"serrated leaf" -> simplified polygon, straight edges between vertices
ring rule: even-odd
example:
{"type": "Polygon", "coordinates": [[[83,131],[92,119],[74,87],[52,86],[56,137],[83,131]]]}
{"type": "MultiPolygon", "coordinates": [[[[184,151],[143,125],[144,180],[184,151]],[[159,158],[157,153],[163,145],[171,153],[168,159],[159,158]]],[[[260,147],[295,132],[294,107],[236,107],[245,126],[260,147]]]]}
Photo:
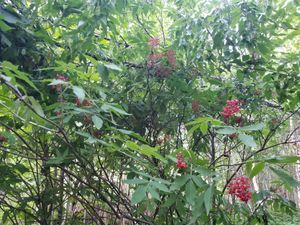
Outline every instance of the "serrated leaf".
{"type": "Polygon", "coordinates": [[[262,161],[272,164],[281,163],[287,164],[290,163],[298,163],[296,162],[300,161],[300,156],[273,156],[275,157],[265,158],[267,159],[262,159],[262,161]]]}
{"type": "Polygon", "coordinates": [[[213,191],[213,186],[211,186],[205,191],[204,196],[204,203],[207,214],[208,215],[212,207],[212,203],[213,191]]]}
{"type": "Polygon", "coordinates": [[[62,80],[61,80],[57,79],[59,80],[53,79],[55,80],[51,80],[53,81],[47,85],[49,86],[58,85],[59,84],[63,84],[68,83],[62,80]]]}
{"type": "Polygon", "coordinates": [[[108,104],[104,104],[101,106],[101,110],[106,111],[104,112],[112,111],[119,114],[124,115],[131,115],[129,114],[123,110],[114,106],[108,104]]]}
{"type": "Polygon", "coordinates": [[[206,182],[199,176],[192,175],[192,179],[197,186],[200,187],[205,187],[206,186],[206,182]]]}
{"type": "Polygon", "coordinates": [[[263,129],[265,126],[265,124],[263,123],[259,123],[257,124],[246,126],[239,128],[239,130],[246,131],[254,131],[263,129]]]}
{"type": "Polygon", "coordinates": [[[159,201],[160,201],[160,197],[158,192],[152,187],[148,188],[148,190],[149,194],[150,193],[153,198],[159,201]]]}
{"type": "Polygon", "coordinates": [[[168,187],[164,184],[162,183],[156,182],[152,181],[154,182],[151,182],[152,187],[153,186],[159,190],[165,192],[169,192],[169,191],[168,187]]]}
{"type": "Polygon", "coordinates": [[[246,162],[246,169],[245,167],[246,171],[246,173],[249,177],[253,166],[253,163],[251,162],[246,162]]]}
{"type": "Polygon", "coordinates": [[[233,134],[237,132],[237,130],[235,128],[231,127],[223,127],[225,128],[218,129],[217,128],[216,133],[221,134],[233,134]]]}
{"type": "Polygon", "coordinates": [[[82,102],[85,98],[85,92],[82,88],[77,86],[73,86],[73,91],[74,93],[81,103],[82,103],[82,102]]]}
{"type": "Polygon", "coordinates": [[[265,167],[265,163],[263,162],[259,162],[261,163],[256,163],[250,173],[250,178],[252,178],[259,174],[264,168],[265,167]]]}
{"type": "Polygon", "coordinates": [[[97,116],[95,115],[93,115],[92,118],[92,120],[94,124],[97,129],[101,129],[103,125],[103,120],[97,116]]]}
{"type": "Polygon", "coordinates": [[[179,189],[188,181],[189,177],[190,176],[184,175],[180,176],[176,177],[176,178],[170,188],[170,190],[177,190],[179,189]]]}
{"type": "Polygon", "coordinates": [[[168,208],[173,205],[176,201],[177,197],[177,195],[173,194],[175,195],[171,195],[161,206],[162,207],[168,208]]]}
{"type": "Polygon", "coordinates": [[[121,73],[122,69],[120,67],[114,64],[105,64],[104,66],[109,69],[117,71],[120,71],[121,73]]]}
{"type": "Polygon", "coordinates": [[[45,116],[44,112],[40,104],[32,97],[31,96],[30,100],[32,104],[33,105],[31,105],[35,112],[42,117],[46,117],[45,116]]]}
{"type": "Polygon", "coordinates": [[[145,184],[149,182],[149,181],[142,179],[128,179],[124,181],[124,183],[133,185],[138,184],[145,184]]]}
{"type": "Polygon", "coordinates": [[[142,200],[146,198],[146,196],[147,186],[139,186],[135,191],[132,196],[132,200],[131,198],[132,204],[137,204],[141,202],[142,200]]]}
{"type": "Polygon", "coordinates": [[[189,204],[193,204],[196,196],[196,188],[192,180],[189,180],[185,187],[185,195],[186,199],[189,204]]]}
{"type": "Polygon", "coordinates": [[[208,122],[204,122],[200,124],[200,129],[202,133],[202,134],[206,134],[208,129],[208,122]]]}
{"type": "Polygon", "coordinates": [[[139,145],[131,141],[127,141],[126,143],[127,147],[133,150],[138,151],[139,149],[139,145]]]}
{"type": "Polygon", "coordinates": [[[243,134],[239,134],[239,136],[238,137],[241,142],[247,146],[255,148],[257,147],[256,142],[255,142],[253,137],[250,135],[243,134]]]}
{"type": "Polygon", "coordinates": [[[291,187],[296,187],[300,186],[300,182],[296,180],[291,176],[288,173],[288,172],[282,169],[277,169],[274,167],[270,166],[270,168],[272,171],[273,172],[279,177],[282,182],[283,180],[283,183],[291,187]]]}
{"type": "Polygon", "coordinates": [[[195,125],[197,126],[193,126],[193,127],[189,129],[188,134],[188,136],[191,136],[199,127],[199,125],[195,125]]]}
{"type": "Polygon", "coordinates": [[[218,120],[208,117],[203,117],[199,118],[193,121],[189,122],[186,124],[187,126],[197,124],[199,124],[203,122],[210,122],[214,125],[218,125],[222,124],[222,122],[218,120]]]}
{"type": "Polygon", "coordinates": [[[0,19],[0,29],[5,32],[9,31],[11,28],[10,26],[9,26],[0,19]]]}

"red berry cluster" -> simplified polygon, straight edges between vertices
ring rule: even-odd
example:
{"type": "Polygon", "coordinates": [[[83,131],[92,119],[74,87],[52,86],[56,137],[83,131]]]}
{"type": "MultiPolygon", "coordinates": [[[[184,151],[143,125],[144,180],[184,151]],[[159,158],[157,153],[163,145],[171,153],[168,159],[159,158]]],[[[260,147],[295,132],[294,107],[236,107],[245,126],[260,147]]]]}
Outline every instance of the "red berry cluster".
{"type": "Polygon", "coordinates": [[[238,106],[239,100],[234,99],[236,100],[228,100],[226,103],[225,107],[223,108],[223,112],[220,113],[224,116],[225,119],[227,119],[233,115],[234,114],[238,112],[239,112],[240,108],[239,104],[238,106]]]}
{"type": "Polygon", "coordinates": [[[235,133],[234,134],[230,134],[229,137],[231,139],[235,139],[239,136],[235,133]]]}
{"type": "Polygon", "coordinates": [[[192,105],[192,111],[195,113],[199,111],[200,106],[199,101],[195,100],[193,100],[192,105]]]}
{"type": "Polygon", "coordinates": [[[252,193],[250,191],[250,179],[246,177],[242,176],[241,177],[237,177],[232,179],[231,181],[227,186],[227,187],[229,190],[229,194],[237,196],[240,200],[247,203],[251,198],[252,197],[252,193]]]}
{"type": "Polygon", "coordinates": [[[88,107],[92,105],[92,104],[89,99],[85,99],[81,102],[77,97],[76,100],[76,105],[79,107],[83,106],[88,107]]]}
{"type": "Polygon", "coordinates": [[[180,153],[179,152],[176,156],[177,160],[176,165],[178,169],[184,169],[188,167],[185,161],[184,160],[183,155],[180,153]]]}
{"type": "Polygon", "coordinates": [[[58,111],[56,111],[55,114],[58,118],[59,117],[62,115],[62,112],[58,111]]]}
{"type": "Polygon", "coordinates": [[[7,141],[6,137],[5,137],[1,135],[0,136],[0,144],[2,142],[6,142],[7,141]]]}
{"type": "MultiPolygon", "coordinates": [[[[50,87],[54,90],[58,91],[58,92],[62,91],[62,84],[56,84],[58,85],[53,85],[50,87]]],[[[68,79],[68,78],[62,75],[57,75],[56,79],[58,80],[67,81],[68,79]]]]}

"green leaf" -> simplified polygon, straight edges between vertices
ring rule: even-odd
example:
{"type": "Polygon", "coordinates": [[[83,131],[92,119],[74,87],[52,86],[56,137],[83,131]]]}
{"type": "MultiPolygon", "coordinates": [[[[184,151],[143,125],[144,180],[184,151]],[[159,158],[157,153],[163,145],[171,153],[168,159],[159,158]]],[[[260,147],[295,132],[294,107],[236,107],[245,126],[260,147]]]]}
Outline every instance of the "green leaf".
{"type": "Polygon", "coordinates": [[[32,105],[31,105],[35,112],[42,117],[46,117],[45,116],[44,112],[40,104],[32,97],[30,97],[30,102],[31,100],[32,105]]]}
{"type": "Polygon", "coordinates": [[[152,156],[164,162],[167,162],[164,157],[160,155],[157,151],[158,151],[158,148],[155,148],[148,145],[144,145],[144,144],[140,146],[140,151],[141,153],[146,155],[148,156],[152,156]]]}
{"type": "Polygon", "coordinates": [[[68,83],[62,80],[57,80],[56,79],[52,80],[53,81],[49,84],[47,85],[49,86],[61,84],[65,84],[68,83]]]}
{"type": "Polygon", "coordinates": [[[207,214],[208,215],[212,207],[212,203],[213,191],[213,186],[210,186],[206,191],[204,194],[204,203],[207,214]]]}
{"type": "Polygon", "coordinates": [[[106,103],[107,104],[103,104],[101,107],[102,110],[106,112],[111,111],[112,111],[119,114],[124,115],[131,115],[129,114],[123,110],[114,106],[110,105],[106,103]]]}
{"type": "Polygon", "coordinates": [[[161,207],[168,208],[174,204],[175,203],[178,196],[175,194],[171,195],[161,206],[161,207]]]}
{"type": "Polygon", "coordinates": [[[97,116],[95,115],[93,115],[92,118],[92,120],[94,124],[97,129],[101,129],[103,125],[103,120],[97,116]]]}
{"type": "Polygon", "coordinates": [[[0,14],[3,19],[7,22],[13,24],[17,23],[17,22],[21,23],[22,21],[16,16],[7,10],[4,9],[0,7],[0,14]]]}
{"type": "Polygon", "coordinates": [[[139,145],[138,144],[131,141],[127,141],[126,144],[127,147],[133,150],[138,151],[139,149],[139,145]]]}
{"type": "Polygon", "coordinates": [[[191,136],[195,131],[196,130],[199,128],[199,125],[197,125],[193,126],[193,127],[189,129],[188,134],[188,136],[191,136]]]}
{"type": "Polygon", "coordinates": [[[177,190],[179,189],[188,181],[189,177],[190,176],[184,175],[180,175],[182,176],[177,176],[170,188],[170,190],[177,190]]]}
{"type": "Polygon", "coordinates": [[[160,201],[160,196],[158,192],[152,187],[148,188],[148,190],[149,194],[150,193],[153,198],[159,201],[160,201]]]}
{"type": "Polygon", "coordinates": [[[85,92],[82,88],[77,86],[73,86],[73,91],[75,95],[76,95],[80,102],[82,102],[85,98],[85,92]]]}
{"type": "Polygon", "coordinates": [[[135,151],[137,151],[141,154],[148,156],[151,156],[160,160],[166,163],[167,161],[166,159],[157,152],[159,148],[157,147],[155,148],[144,144],[140,146],[133,142],[129,141],[126,142],[127,147],[135,151]]]}
{"type": "Polygon", "coordinates": [[[146,198],[146,196],[147,186],[139,186],[135,191],[132,196],[132,200],[131,198],[132,204],[137,204],[141,202],[142,200],[146,198]]]}
{"type": "Polygon", "coordinates": [[[5,32],[9,31],[11,28],[10,26],[9,26],[0,19],[0,29],[5,32]]]}
{"type": "Polygon", "coordinates": [[[192,175],[192,179],[198,187],[205,187],[207,185],[205,181],[199,176],[192,175]]]}
{"type": "Polygon", "coordinates": [[[246,171],[246,173],[249,177],[251,172],[252,171],[253,165],[253,163],[251,162],[246,162],[246,169],[245,167],[246,171]]]}
{"type": "Polygon", "coordinates": [[[261,160],[263,161],[271,164],[282,163],[286,164],[293,163],[298,163],[296,162],[300,161],[300,156],[272,156],[274,157],[271,157],[267,158],[261,160]]]}
{"type": "Polygon", "coordinates": [[[104,66],[109,69],[117,71],[120,71],[121,73],[122,69],[120,67],[114,64],[105,64],[104,66]]]}
{"type": "Polygon", "coordinates": [[[153,186],[159,190],[165,192],[170,192],[168,188],[165,184],[157,182],[152,181],[151,184],[153,186]]]}
{"type": "Polygon", "coordinates": [[[186,124],[187,126],[191,125],[198,124],[205,122],[212,122],[213,125],[219,125],[223,123],[219,120],[214,119],[209,117],[202,117],[200,118],[199,118],[193,121],[189,122],[186,124]]]}
{"type": "Polygon", "coordinates": [[[138,184],[145,184],[149,182],[149,181],[142,179],[127,179],[129,180],[125,180],[124,183],[133,185],[138,184]]]}
{"type": "Polygon", "coordinates": [[[200,129],[203,134],[206,134],[208,129],[208,122],[204,122],[200,124],[200,129]]]}
{"type": "Polygon", "coordinates": [[[265,167],[265,163],[263,162],[258,162],[260,163],[256,163],[250,173],[250,178],[252,178],[259,174],[264,168],[265,167]]]}
{"type": "Polygon", "coordinates": [[[83,55],[96,67],[98,66],[98,61],[92,57],[87,55],[83,55]]]}
{"type": "Polygon", "coordinates": [[[186,184],[185,189],[185,195],[186,199],[189,204],[193,204],[196,197],[196,188],[193,181],[192,180],[188,180],[190,181],[186,184]]]}
{"type": "Polygon", "coordinates": [[[225,128],[218,129],[217,128],[216,133],[221,134],[233,134],[237,132],[237,130],[235,128],[231,127],[223,127],[225,128]]]}
{"type": "Polygon", "coordinates": [[[276,174],[280,179],[283,183],[290,187],[296,187],[300,186],[300,182],[296,180],[291,176],[288,173],[288,172],[282,169],[277,169],[274,167],[270,166],[270,168],[274,174],[276,174]]]}
{"type": "Polygon", "coordinates": [[[39,89],[35,86],[33,82],[29,79],[29,74],[26,73],[18,70],[18,66],[13,65],[13,64],[8,61],[3,61],[1,64],[3,67],[9,70],[15,72],[13,73],[7,73],[10,71],[6,71],[7,75],[11,77],[17,77],[19,79],[23,80],[25,82],[34,89],[38,92],[40,93],[39,89]]]}
{"type": "Polygon", "coordinates": [[[47,162],[46,164],[49,165],[58,165],[64,162],[65,158],[66,160],[69,152],[67,151],[69,150],[66,150],[62,152],[58,151],[57,152],[57,156],[53,158],[50,158],[47,162]]]}
{"type": "Polygon", "coordinates": [[[263,123],[259,123],[257,124],[251,125],[239,128],[239,130],[246,131],[254,131],[263,129],[265,126],[265,124],[263,123]]]}
{"type": "Polygon", "coordinates": [[[133,134],[133,132],[129,130],[121,129],[117,129],[117,131],[121,132],[123,134],[129,135],[133,134]]]}
{"type": "Polygon", "coordinates": [[[239,136],[238,137],[241,142],[247,146],[255,148],[257,147],[256,142],[255,144],[254,138],[250,135],[243,134],[239,134],[239,136]]]}

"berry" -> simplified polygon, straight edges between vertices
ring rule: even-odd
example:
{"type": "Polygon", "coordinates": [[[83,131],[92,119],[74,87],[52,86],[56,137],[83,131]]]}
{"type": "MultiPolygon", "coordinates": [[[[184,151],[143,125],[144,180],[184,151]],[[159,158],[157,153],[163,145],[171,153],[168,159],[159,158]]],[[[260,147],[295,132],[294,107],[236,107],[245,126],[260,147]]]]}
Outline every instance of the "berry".
{"type": "Polygon", "coordinates": [[[236,123],[241,123],[242,121],[242,117],[236,117],[235,119],[236,123]]]}
{"type": "Polygon", "coordinates": [[[79,99],[80,98],[76,98],[76,105],[79,107],[83,106],[88,107],[92,105],[92,104],[89,99],[84,99],[81,103],[79,99]]]}
{"type": "Polygon", "coordinates": [[[179,152],[176,156],[177,160],[176,165],[178,169],[184,169],[188,167],[185,161],[184,160],[183,155],[180,153],[179,152]]]}
{"type": "Polygon", "coordinates": [[[163,57],[163,54],[161,53],[152,53],[154,54],[150,54],[149,53],[148,58],[147,66],[151,68],[152,67],[163,57]]]}
{"type": "Polygon", "coordinates": [[[227,186],[229,194],[233,195],[237,197],[242,201],[247,203],[252,197],[252,193],[250,191],[250,179],[246,177],[242,176],[241,177],[237,177],[232,179],[231,181],[227,186]]]}
{"type": "Polygon", "coordinates": [[[58,111],[54,113],[56,114],[55,115],[58,117],[60,117],[62,114],[62,112],[58,111]]]}
{"type": "Polygon", "coordinates": [[[199,111],[200,106],[199,101],[195,100],[192,102],[192,111],[195,113],[199,111]]]}
{"type": "Polygon", "coordinates": [[[156,66],[156,73],[155,73],[157,78],[162,78],[167,77],[169,76],[171,71],[170,70],[170,69],[164,66],[160,63],[156,66]]]}
{"type": "Polygon", "coordinates": [[[100,130],[95,130],[93,133],[93,134],[96,138],[100,138],[104,135],[104,131],[100,130]]]}
{"type": "MultiPolygon", "coordinates": [[[[56,84],[58,85],[53,85],[52,84],[51,89],[55,90],[59,92],[62,91],[62,84],[56,84]]],[[[68,79],[68,78],[62,75],[57,75],[56,78],[58,80],[67,81],[68,79]]]]}
{"type": "Polygon", "coordinates": [[[229,137],[231,139],[235,139],[239,136],[235,133],[234,134],[230,134],[229,137]]]}
{"type": "Polygon", "coordinates": [[[0,135],[0,144],[2,142],[6,142],[7,140],[4,136],[0,135]]]}
{"type": "Polygon", "coordinates": [[[87,114],[84,115],[84,120],[83,121],[85,125],[87,125],[91,124],[92,120],[92,119],[91,115],[87,114]]]}
{"type": "Polygon", "coordinates": [[[166,55],[168,62],[171,66],[175,67],[176,63],[176,58],[174,50],[171,49],[167,51],[166,55]]]}
{"type": "Polygon", "coordinates": [[[234,99],[236,100],[231,100],[227,101],[225,107],[223,108],[223,112],[220,113],[223,115],[224,119],[228,119],[230,117],[234,114],[238,112],[239,112],[240,108],[240,106],[238,106],[239,100],[238,100],[234,99]]]}
{"type": "Polygon", "coordinates": [[[160,42],[160,38],[158,37],[153,37],[149,39],[148,44],[150,47],[151,48],[153,48],[159,46],[160,42]]]}

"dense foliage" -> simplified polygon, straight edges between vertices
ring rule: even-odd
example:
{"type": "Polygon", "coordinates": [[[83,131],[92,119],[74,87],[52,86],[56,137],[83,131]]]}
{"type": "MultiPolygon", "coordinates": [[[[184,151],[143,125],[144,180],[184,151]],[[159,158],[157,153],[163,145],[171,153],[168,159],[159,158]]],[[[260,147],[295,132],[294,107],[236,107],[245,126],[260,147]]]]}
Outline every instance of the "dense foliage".
{"type": "Polygon", "coordinates": [[[299,187],[298,174],[291,173],[291,168],[297,167],[300,159],[296,152],[299,148],[300,82],[300,5],[299,1],[254,1],[144,0],[93,0],[89,1],[71,0],[46,1],[42,0],[2,0],[0,8],[0,216],[3,224],[210,224],[280,224],[278,214],[291,218],[297,214],[296,204],[285,194],[284,189],[292,192],[299,187]],[[272,182],[263,179],[264,187],[256,184],[260,174],[271,175],[272,182]]]}

